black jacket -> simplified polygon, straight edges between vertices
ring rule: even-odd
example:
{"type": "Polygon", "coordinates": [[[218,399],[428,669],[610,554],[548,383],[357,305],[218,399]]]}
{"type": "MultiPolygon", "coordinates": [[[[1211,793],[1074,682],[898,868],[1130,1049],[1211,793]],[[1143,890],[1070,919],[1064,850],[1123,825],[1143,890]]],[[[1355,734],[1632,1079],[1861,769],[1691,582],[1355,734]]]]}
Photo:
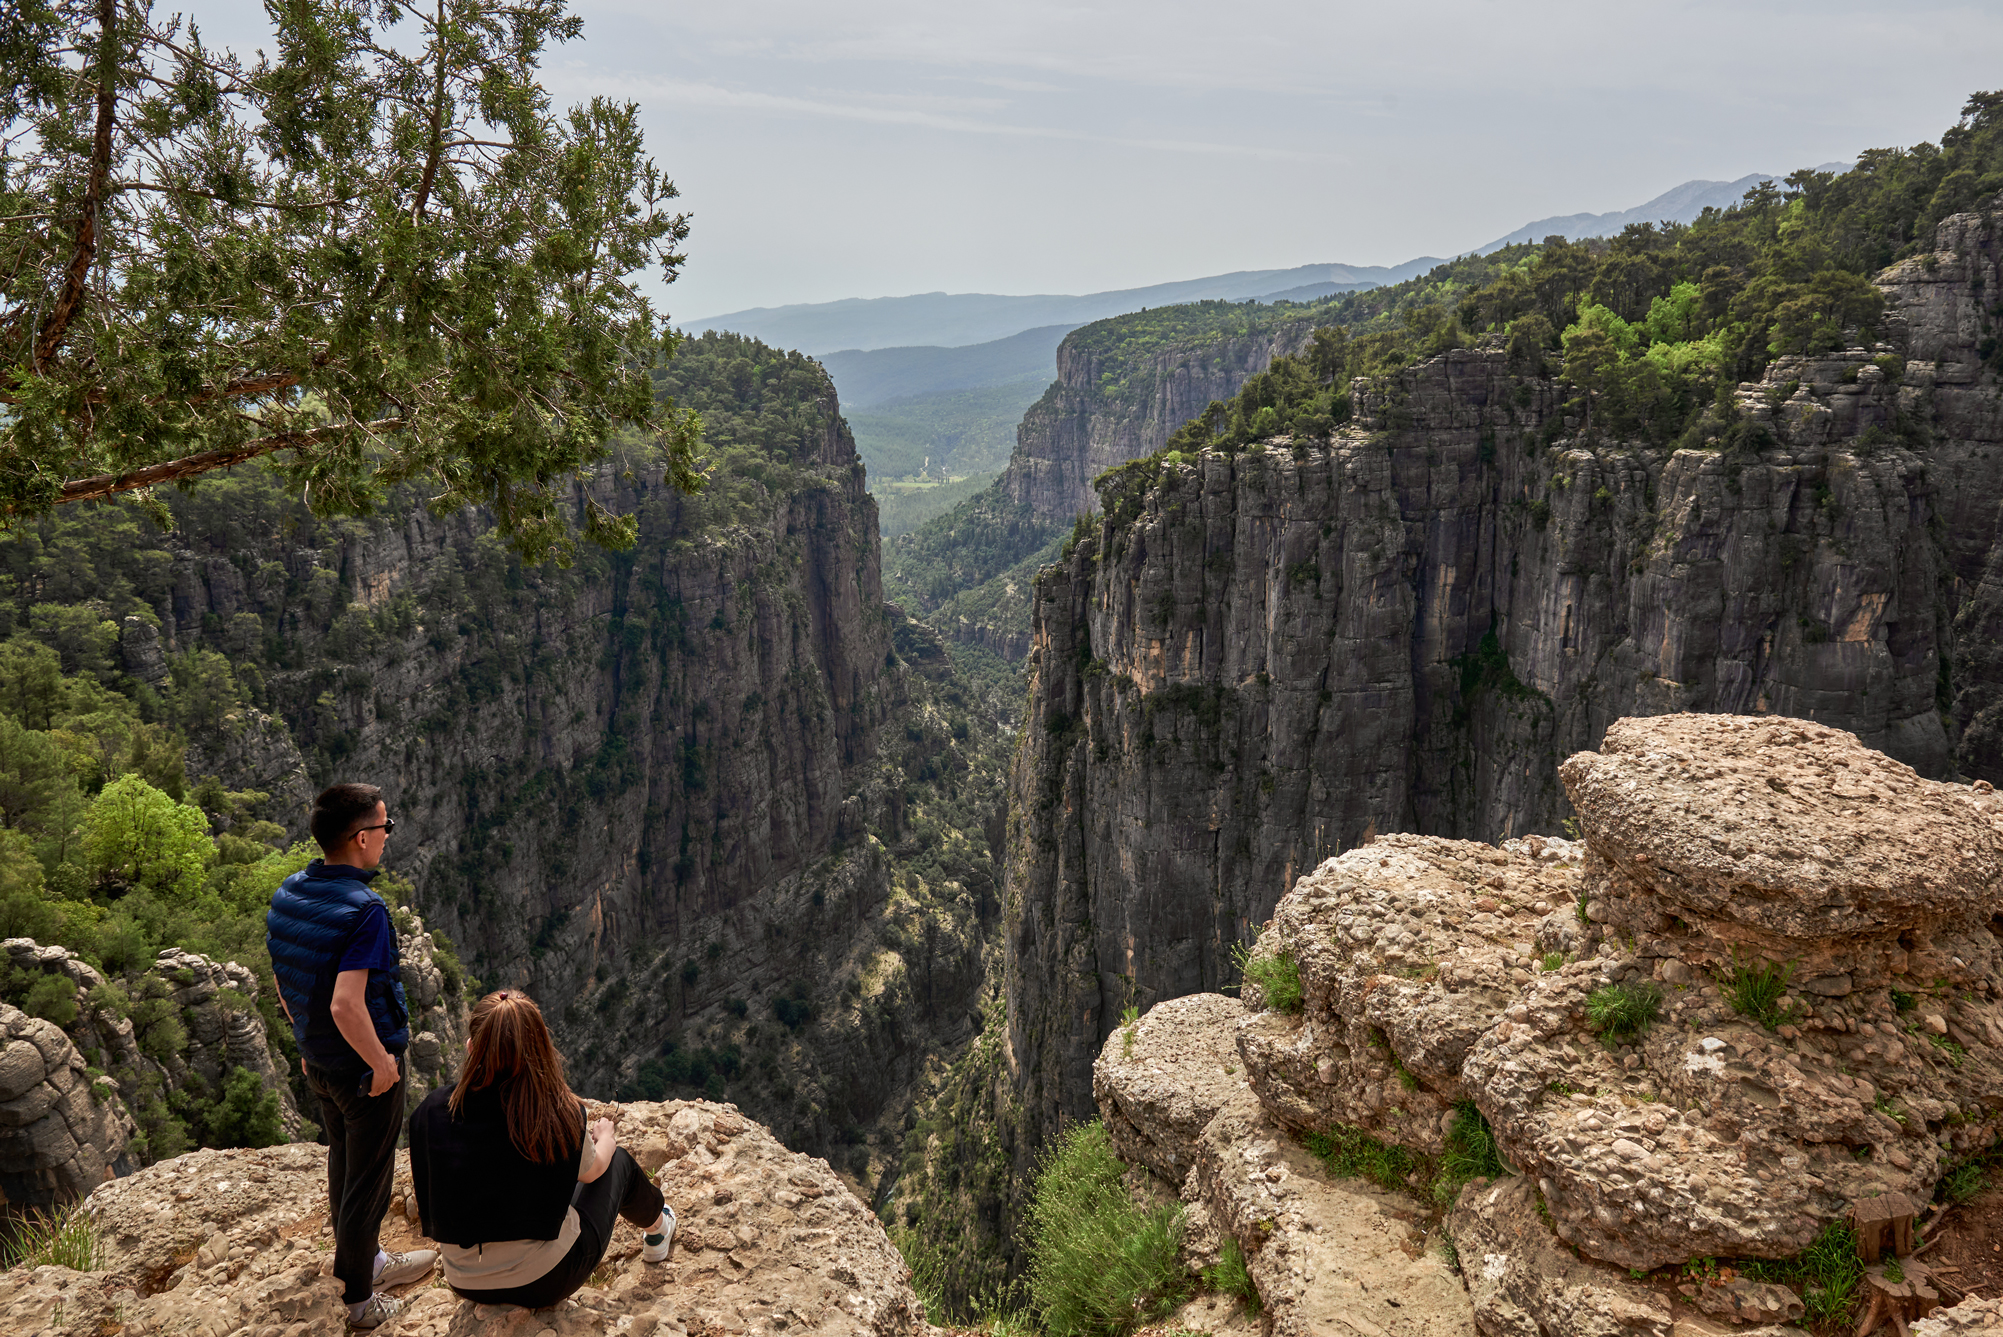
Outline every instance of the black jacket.
{"type": "Polygon", "coordinates": [[[578,1152],[550,1166],[523,1157],[510,1139],[499,1087],[469,1092],[457,1119],[449,1109],[450,1088],[442,1087],[429,1094],[409,1118],[409,1151],[423,1234],[434,1240],[463,1247],[512,1240],[552,1240],[557,1238],[577,1184],[584,1136],[584,1107],[578,1104],[578,1152]]]}

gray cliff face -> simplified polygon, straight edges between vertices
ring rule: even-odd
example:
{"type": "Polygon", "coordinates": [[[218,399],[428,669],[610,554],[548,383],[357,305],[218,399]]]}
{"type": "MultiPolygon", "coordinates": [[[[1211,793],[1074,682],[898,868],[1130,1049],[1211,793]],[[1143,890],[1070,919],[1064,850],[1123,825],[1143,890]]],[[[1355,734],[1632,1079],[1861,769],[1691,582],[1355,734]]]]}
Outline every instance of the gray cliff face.
{"type": "Polygon", "coordinates": [[[1283,322],[1243,335],[1166,348],[1137,370],[1120,365],[1125,383],[1109,390],[1100,379],[1112,369],[1110,356],[1083,345],[1076,334],[1057,349],[1058,380],[1026,414],[1018,430],[1018,445],[998,486],[1007,499],[1030,508],[1035,520],[1063,525],[1098,507],[1091,480],[1104,471],[1158,450],[1173,432],[1215,400],[1231,399],[1250,377],[1267,368],[1276,357],[1297,353],[1311,335],[1310,322],[1283,322]]]}
{"type": "MultiPolygon", "coordinates": [[[[640,543],[628,554],[581,551],[575,569],[522,569],[474,514],[437,519],[415,505],[374,522],[282,522],[178,539],[159,630],[131,618],[124,651],[135,675],[184,649],[278,634],[288,642],[285,663],[264,671],[270,714],[248,711],[190,749],[190,770],[275,793],[276,817],[302,833],[304,797],[337,779],[379,782],[399,823],[385,866],[413,881],[426,923],[449,936],[483,987],[520,986],[543,1001],[581,1091],[611,1097],[645,1058],[723,1036],[733,1017],[765,1021],[775,1123],[815,1136],[874,1117],[930,1051],[965,1033],[984,972],[977,932],[980,895],[951,882],[903,897],[885,848],[905,839],[906,787],[878,743],[894,716],[897,748],[921,729],[913,697],[932,690],[892,652],[893,613],[882,602],[874,502],[829,385],[790,469],[725,480],[725,502],[679,496],[650,474],[593,488],[607,508],[640,516],[640,543]],[[807,1028],[770,1026],[774,996],[804,987],[813,1004],[807,1028]]],[[[433,1069],[450,1068],[464,1034],[439,1033],[422,1046],[433,1069]]]]}
{"type": "Polygon", "coordinates": [[[1357,391],[1358,418],[1328,445],[1205,454],[1104,497],[1108,517],[1037,582],[1030,719],[1015,770],[1005,902],[1014,1087],[1032,1121],[1091,1116],[1091,1063],[1123,1008],[1217,988],[1236,976],[1231,957],[1298,875],[1377,832],[1404,831],[1485,840],[1554,829],[1571,810],[1555,776],[1558,759],[1595,746],[1615,718],[1682,711],[1789,714],[1843,729],[1927,775],[1999,778],[2003,611],[2003,397],[1979,357],[1984,293],[1998,291],[1998,229],[1973,215],[1947,220],[1931,267],[1914,260],[1880,276],[1896,317],[1891,344],[1778,362],[1737,397],[1753,427],[1772,431],[1759,450],[1655,449],[1595,439],[1562,413],[1555,382],[1511,377],[1501,352],[1459,350],[1357,391]]]}

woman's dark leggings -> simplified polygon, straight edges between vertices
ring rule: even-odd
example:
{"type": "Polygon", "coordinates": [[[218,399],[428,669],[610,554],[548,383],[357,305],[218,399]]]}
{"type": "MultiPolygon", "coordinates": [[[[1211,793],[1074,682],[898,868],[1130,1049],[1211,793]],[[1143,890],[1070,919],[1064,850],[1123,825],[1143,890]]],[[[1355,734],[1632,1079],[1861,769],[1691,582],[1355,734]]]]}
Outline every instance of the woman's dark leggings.
{"type": "Polygon", "coordinates": [[[578,1184],[571,1201],[580,1218],[580,1234],[565,1258],[542,1277],[523,1286],[494,1290],[452,1289],[463,1298],[482,1304],[509,1304],[531,1309],[553,1306],[583,1286],[603,1259],[612,1237],[615,1216],[620,1216],[646,1232],[660,1220],[665,1198],[627,1151],[616,1148],[608,1168],[596,1181],[578,1184]]]}

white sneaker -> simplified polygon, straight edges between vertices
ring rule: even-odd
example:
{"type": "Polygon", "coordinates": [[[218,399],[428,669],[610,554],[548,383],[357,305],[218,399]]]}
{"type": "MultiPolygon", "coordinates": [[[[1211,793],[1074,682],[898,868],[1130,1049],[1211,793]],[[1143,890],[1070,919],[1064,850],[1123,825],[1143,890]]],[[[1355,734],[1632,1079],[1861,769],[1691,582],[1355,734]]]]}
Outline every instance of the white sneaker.
{"type": "Polygon", "coordinates": [[[358,1329],[373,1329],[383,1324],[396,1315],[403,1305],[401,1300],[381,1292],[375,1292],[362,1305],[349,1307],[349,1326],[358,1329]]]}
{"type": "Polygon", "coordinates": [[[661,1218],[657,1223],[657,1231],[645,1234],[643,1240],[642,1261],[649,1264],[665,1262],[669,1257],[677,1224],[677,1218],[671,1207],[664,1205],[661,1218]]]}
{"type": "Polygon", "coordinates": [[[384,1263],[375,1272],[373,1283],[377,1289],[386,1289],[404,1285],[429,1275],[435,1265],[439,1255],[434,1250],[416,1250],[407,1252],[386,1254],[384,1263]]]}

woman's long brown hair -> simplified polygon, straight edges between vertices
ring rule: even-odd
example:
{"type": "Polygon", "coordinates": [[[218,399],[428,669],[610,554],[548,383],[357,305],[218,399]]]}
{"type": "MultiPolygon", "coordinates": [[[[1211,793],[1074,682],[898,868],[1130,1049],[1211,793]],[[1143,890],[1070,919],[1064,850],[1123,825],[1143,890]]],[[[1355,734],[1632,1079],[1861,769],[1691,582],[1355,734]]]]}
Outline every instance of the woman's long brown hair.
{"type": "Polygon", "coordinates": [[[524,1157],[549,1165],[578,1156],[582,1134],[581,1104],[566,1084],[561,1057],[553,1045],[538,1005],[517,990],[503,990],[483,996],[470,1013],[470,1036],[467,1061],[447,1103],[457,1117],[468,1093],[499,1084],[511,1142],[524,1157]]]}

